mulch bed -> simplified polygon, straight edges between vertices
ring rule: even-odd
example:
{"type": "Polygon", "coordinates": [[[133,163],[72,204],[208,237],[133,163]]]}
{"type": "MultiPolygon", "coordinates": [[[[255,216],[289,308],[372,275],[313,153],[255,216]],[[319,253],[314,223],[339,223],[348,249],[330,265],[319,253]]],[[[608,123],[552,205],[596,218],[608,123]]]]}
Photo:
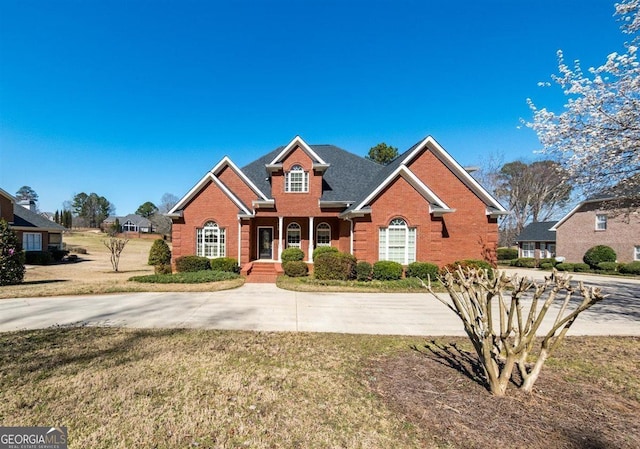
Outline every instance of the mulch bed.
{"type": "Polygon", "coordinates": [[[505,397],[494,397],[486,389],[479,374],[475,354],[459,350],[449,345],[441,345],[435,352],[423,347],[374,362],[367,371],[367,377],[372,387],[390,407],[401,414],[418,429],[433,437],[437,443],[462,448],[569,448],[573,449],[640,448],[640,403],[636,400],[579,379],[565,379],[561,374],[546,366],[534,387],[534,392],[530,395],[522,393],[511,385],[505,397]]]}

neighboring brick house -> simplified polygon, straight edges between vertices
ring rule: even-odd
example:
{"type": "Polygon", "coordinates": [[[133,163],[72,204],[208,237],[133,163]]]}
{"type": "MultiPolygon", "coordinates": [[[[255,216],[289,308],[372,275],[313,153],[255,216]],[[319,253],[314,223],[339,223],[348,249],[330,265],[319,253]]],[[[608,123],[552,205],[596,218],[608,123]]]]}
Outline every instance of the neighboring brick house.
{"type": "Polygon", "coordinates": [[[9,227],[15,231],[22,245],[22,249],[26,251],[45,251],[49,249],[62,249],[64,227],[47,219],[33,210],[31,204],[24,206],[20,205],[15,198],[0,188],[0,217],[9,223],[9,227]]]}
{"type": "Polygon", "coordinates": [[[556,233],[550,229],[558,222],[556,221],[546,221],[542,222],[531,223],[525,227],[516,239],[519,253],[518,257],[523,258],[533,258],[537,259],[552,258],[556,256],[556,233]]]}
{"type": "Polygon", "coordinates": [[[311,263],[314,247],[333,246],[364,261],[393,260],[405,265],[415,261],[427,261],[442,265],[461,259],[494,259],[497,240],[497,217],[508,212],[430,136],[419,142],[386,166],[381,165],[331,145],[309,145],[297,136],[287,145],[265,155],[241,169],[226,156],[184,196],[168,214],[173,220],[173,258],[196,254],[212,258],[224,256],[238,258],[245,274],[251,271],[254,261],[279,261],[283,248],[298,247],[304,251],[306,260],[311,263]]]}
{"type": "Polygon", "coordinates": [[[640,260],[640,221],[638,197],[640,186],[636,185],[634,191],[616,195],[619,188],[615,187],[608,192],[580,203],[557,223],[552,229],[556,231],[557,255],[565,258],[567,262],[582,262],[584,255],[589,248],[598,245],[605,245],[613,248],[616,253],[618,262],[625,263],[640,260]]]}

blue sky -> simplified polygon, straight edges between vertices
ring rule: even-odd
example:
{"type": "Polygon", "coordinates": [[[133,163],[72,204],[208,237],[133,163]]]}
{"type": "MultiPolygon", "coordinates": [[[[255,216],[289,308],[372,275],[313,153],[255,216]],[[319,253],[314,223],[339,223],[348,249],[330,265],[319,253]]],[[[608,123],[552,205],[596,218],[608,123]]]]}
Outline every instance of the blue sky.
{"type": "Polygon", "coordinates": [[[558,88],[538,88],[538,81],[547,81],[557,68],[556,50],[562,49],[568,62],[580,58],[584,68],[602,63],[609,53],[623,49],[624,38],[613,15],[613,0],[472,1],[338,0],[318,1],[230,1],[158,0],[66,1],[0,0],[0,187],[12,194],[23,185],[29,185],[40,195],[39,209],[52,212],[79,192],[95,192],[111,200],[120,216],[134,211],[145,201],[159,202],[164,192],[182,196],[226,154],[240,167],[298,135],[311,144],[330,143],[364,156],[369,148],[382,141],[403,150],[430,134],[463,165],[479,165],[491,154],[502,154],[506,162],[520,158],[533,161],[539,145],[533,130],[519,128],[521,118],[532,118],[525,99],[532,98],[536,104],[560,111],[565,99],[558,88]]]}

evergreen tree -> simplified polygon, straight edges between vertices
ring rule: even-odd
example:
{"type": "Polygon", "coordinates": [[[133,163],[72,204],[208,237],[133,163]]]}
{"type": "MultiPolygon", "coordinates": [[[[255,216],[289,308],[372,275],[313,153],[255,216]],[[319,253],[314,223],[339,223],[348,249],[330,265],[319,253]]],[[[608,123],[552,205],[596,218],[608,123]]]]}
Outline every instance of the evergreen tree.
{"type": "Polygon", "coordinates": [[[23,280],[25,271],[22,251],[20,249],[20,242],[15,232],[10,228],[5,220],[0,219],[0,286],[5,285],[20,284],[23,280]]]}
{"type": "Polygon", "coordinates": [[[162,239],[156,239],[153,244],[151,248],[149,254],[148,264],[154,266],[163,265],[167,265],[171,263],[171,252],[167,243],[162,239]]]}
{"type": "Polygon", "coordinates": [[[388,165],[392,160],[398,156],[398,149],[383,142],[375,146],[370,149],[366,158],[382,165],[388,165]]]}

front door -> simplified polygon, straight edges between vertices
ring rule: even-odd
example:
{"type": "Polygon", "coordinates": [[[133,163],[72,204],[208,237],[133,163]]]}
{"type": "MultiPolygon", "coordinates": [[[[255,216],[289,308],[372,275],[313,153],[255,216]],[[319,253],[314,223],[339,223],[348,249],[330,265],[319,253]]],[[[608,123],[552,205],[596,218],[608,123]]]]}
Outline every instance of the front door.
{"type": "Polygon", "coordinates": [[[273,259],[272,243],[273,241],[273,228],[269,227],[270,228],[258,228],[258,259],[273,259]]]}

